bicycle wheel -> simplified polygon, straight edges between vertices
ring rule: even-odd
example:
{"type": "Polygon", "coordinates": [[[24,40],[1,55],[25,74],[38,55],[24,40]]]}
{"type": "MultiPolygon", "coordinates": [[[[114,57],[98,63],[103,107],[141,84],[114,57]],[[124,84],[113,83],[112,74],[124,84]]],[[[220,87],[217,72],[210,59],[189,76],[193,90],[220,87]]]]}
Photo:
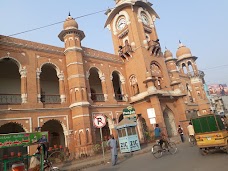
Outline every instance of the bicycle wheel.
{"type": "Polygon", "coordinates": [[[64,162],[65,156],[64,158],[64,153],[60,151],[55,151],[53,152],[49,155],[48,160],[53,164],[61,163],[64,162]]]}
{"type": "Polygon", "coordinates": [[[162,147],[161,149],[160,145],[156,144],[152,147],[151,151],[154,157],[156,158],[160,158],[162,156],[163,152],[162,147]]]}
{"type": "Polygon", "coordinates": [[[196,145],[196,141],[194,137],[190,136],[192,137],[189,137],[189,142],[191,146],[195,146],[196,145]]]}
{"type": "Polygon", "coordinates": [[[175,154],[177,151],[177,147],[175,143],[173,142],[169,142],[168,145],[168,150],[170,154],[175,154]]]}

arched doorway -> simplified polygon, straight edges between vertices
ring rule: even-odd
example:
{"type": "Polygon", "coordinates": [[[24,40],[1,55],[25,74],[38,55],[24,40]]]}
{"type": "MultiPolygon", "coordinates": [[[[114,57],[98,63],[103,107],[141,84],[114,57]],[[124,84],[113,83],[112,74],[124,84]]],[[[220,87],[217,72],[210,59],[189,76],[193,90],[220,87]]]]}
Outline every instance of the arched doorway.
{"type": "Polygon", "coordinates": [[[122,121],[123,119],[123,114],[122,114],[119,116],[118,123],[122,121]]]}
{"type": "Polygon", "coordinates": [[[149,140],[149,135],[150,137],[149,133],[145,118],[142,117],[141,114],[138,114],[138,117],[136,123],[137,121],[137,126],[138,134],[140,142],[145,142],[145,140],[149,140]]]}
{"type": "MultiPolygon", "coordinates": [[[[5,124],[0,127],[0,134],[4,134],[15,133],[25,132],[25,131],[20,124],[11,122],[6,124],[5,124]]],[[[16,154],[19,152],[20,152],[23,154],[21,155],[29,153],[27,151],[27,147],[23,147],[17,146],[19,147],[12,147],[1,149],[0,150],[0,156],[6,155],[10,156],[10,153],[13,152],[16,154]]]]}
{"type": "Polygon", "coordinates": [[[61,125],[60,121],[56,120],[50,120],[46,122],[45,122],[41,129],[41,131],[48,131],[49,133],[49,146],[52,147],[55,145],[59,146],[60,145],[65,146],[65,137],[63,131],[62,125],[61,125]]]}
{"type": "Polygon", "coordinates": [[[165,123],[168,136],[171,137],[177,135],[177,130],[175,122],[174,114],[173,113],[170,109],[166,108],[163,113],[164,121],[165,123]]]}

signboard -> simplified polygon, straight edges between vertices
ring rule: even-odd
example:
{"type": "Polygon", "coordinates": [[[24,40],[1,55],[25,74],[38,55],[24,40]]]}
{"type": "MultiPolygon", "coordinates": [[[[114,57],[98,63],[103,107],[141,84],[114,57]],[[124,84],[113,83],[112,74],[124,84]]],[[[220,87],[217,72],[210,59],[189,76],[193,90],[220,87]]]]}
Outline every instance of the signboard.
{"type": "Polygon", "coordinates": [[[129,138],[129,144],[131,151],[136,151],[142,149],[140,147],[140,143],[137,135],[131,135],[133,136],[129,136],[128,140],[129,138]]]}
{"type": "Polygon", "coordinates": [[[150,118],[150,124],[156,124],[156,118],[150,118]]]}
{"type": "Polygon", "coordinates": [[[139,139],[138,141],[138,136],[136,135],[130,135],[132,136],[122,137],[120,138],[119,136],[119,144],[121,153],[129,152],[134,151],[140,150],[141,149],[139,139]]]}
{"type": "Polygon", "coordinates": [[[100,115],[96,115],[94,118],[93,122],[95,127],[97,128],[101,128],[105,126],[106,124],[106,117],[102,114],[98,114],[100,115]]]}
{"type": "Polygon", "coordinates": [[[124,116],[129,115],[136,114],[135,109],[131,106],[126,107],[128,108],[123,109],[123,114],[124,116]]]}
{"type": "Polygon", "coordinates": [[[0,134],[0,148],[4,148],[20,146],[27,146],[37,142],[43,136],[45,136],[48,141],[48,132],[35,132],[33,133],[20,133],[4,134],[0,134]]]}
{"type": "Polygon", "coordinates": [[[148,118],[155,118],[156,117],[154,108],[148,108],[147,110],[148,118]]]}
{"type": "Polygon", "coordinates": [[[124,118],[128,118],[134,120],[136,123],[136,117],[137,119],[135,109],[131,106],[126,107],[128,108],[123,109],[123,116],[124,118]]]}
{"type": "Polygon", "coordinates": [[[210,95],[217,95],[224,96],[228,95],[228,88],[226,84],[211,84],[207,86],[209,87],[208,88],[210,95]]]}

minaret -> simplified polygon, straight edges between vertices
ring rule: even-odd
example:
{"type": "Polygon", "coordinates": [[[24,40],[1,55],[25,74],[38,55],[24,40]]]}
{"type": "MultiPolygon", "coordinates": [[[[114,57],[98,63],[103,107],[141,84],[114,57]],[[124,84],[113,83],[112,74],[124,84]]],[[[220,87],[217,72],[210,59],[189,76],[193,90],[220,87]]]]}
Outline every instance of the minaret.
{"type": "Polygon", "coordinates": [[[210,112],[210,105],[206,96],[206,94],[204,88],[204,72],[197,69],[196,61],[197,57],[193,56],[190,49],[185,46],[180,42],[179,43],[179,47],[176,53],[177,59],[176,63],[179,68],[180,72],[180,73],[183,77],[184,78],[188,78],[189,81],[186,80],[184,83],[188,93],[188,96],[191,96],[190,102],[193,103],[197,103],[198,105],[199,115],[211,113],[210,112]]]}
{"type": "Polygon", "coordinates": [[[167,71],[168,70],[171,83],[169,84],[171,85],[173,90],[180,91],[180,90],[179,86],[181,82],[180,81],[179,72],[177,68],[176,63],[177,59],[172,57],[174,56],[173,55],[170,50],[166,49],[164,53],[165,62],[167,67],[167,71]]]}
{"type": "MultiPolygon", "coordinates": [[[[59,35],[61,41],[65,42],[65,52],[64,50],[65,57],[65,61],[67,70],[69,94],[70,104],[70,108],[72,112],[73,127],[74,137],[76,137],[77,141],[75,144],[78,146],[82,146],[88,144],[88,142],[91,141],[91,136],[89,141],[86,138],[86,131],[89,130],[89,134],[91,135],[91,127],[89,113],[89,109],[88,107],[89,103],[87,98],[86,81],[85,75],[83,58],[81,42],[84,37],[85,37],[84,32],[78,29],[78,25],[76,21],[69,15],[63,24],[63,29],[59,35]]],[[[77,146],[76,149],[77,152],[77,146]]]]}

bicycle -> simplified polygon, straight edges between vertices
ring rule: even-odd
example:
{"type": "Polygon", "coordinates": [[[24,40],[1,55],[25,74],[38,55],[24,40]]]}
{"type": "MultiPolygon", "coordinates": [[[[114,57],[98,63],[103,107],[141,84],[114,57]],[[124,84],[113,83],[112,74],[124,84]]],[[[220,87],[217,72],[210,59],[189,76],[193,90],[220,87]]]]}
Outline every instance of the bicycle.
{"type": "Polygon", "coordinates": [[[194,135],[189,135],[189,142],[191,146],[195,146],[196,144],[196,140],[194,135]]]}
{"type": "Polygon", "coordinates": [[[53,163],[50,159],[50,157],[47,157],[47,152],[44,150],[46,149],[44,144],[42,143],[38,143],[37,151],[36,151],[35,155],[31,157],[29,166],[29,170],[28,171],[40,170],[41,165],[40,163],[41,159],[43,159],[43,167],[42,171],[59,171],[61,170],[57,167],[55,167],[54,168],[53,163]],[[44,157],[45,156],[48,158],[46,159],[45,159],[41,158],[41,154],[42,152],[44,157]]]}
{"type": "Polygon", "coordinates": [[[164,142],[162,146],[160,144],[160,140],[157,140],[155,146],[154,144],[151,150],[151,151],[155,158],[159,158],[162,157],[164,151],[165,152],[167,151],[171,154],[175,154],[177,151],[177,147],[175,143],[173,142],[167,141],[167,147],[168,148],[164,147],[164,142]]]}

